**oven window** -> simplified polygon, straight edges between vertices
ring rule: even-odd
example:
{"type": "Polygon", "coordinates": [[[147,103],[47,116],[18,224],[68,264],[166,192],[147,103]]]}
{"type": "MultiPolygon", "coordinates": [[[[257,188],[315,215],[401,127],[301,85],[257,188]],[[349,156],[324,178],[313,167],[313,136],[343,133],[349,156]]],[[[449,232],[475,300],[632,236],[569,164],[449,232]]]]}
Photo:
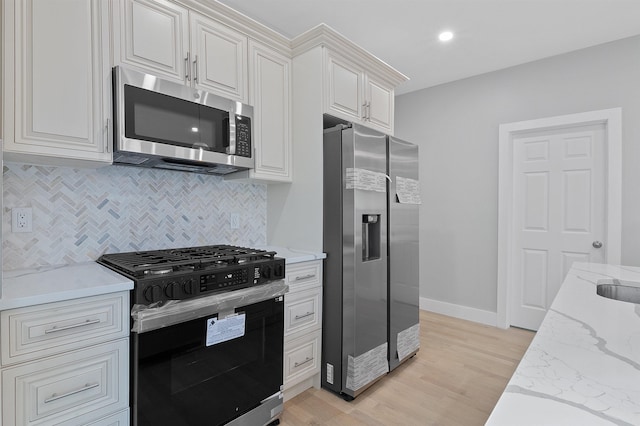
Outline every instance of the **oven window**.
{"type": "Polygon", "coordinates": [[[201,148],[205,150],[225,153],[229,144],[228,130],[229,120],[229,113],[225,111],[159,93],[128,85],[124,85],[125,111],[125,137],[196,149],[201,148]]]}
{"type": "Polygon", "coordinates": [[[257,406],[264,399],[278,392],[282,383],[283,319],[283,301],[268,300],[234,310],[246,315],[244,336],[206,347],[207,320],[215,315],[140,334],[133,334],[134,346],[133,386],[132,390],[134,425],[143,426],[175,425],[194,426],[223,424],[257,406]]]}

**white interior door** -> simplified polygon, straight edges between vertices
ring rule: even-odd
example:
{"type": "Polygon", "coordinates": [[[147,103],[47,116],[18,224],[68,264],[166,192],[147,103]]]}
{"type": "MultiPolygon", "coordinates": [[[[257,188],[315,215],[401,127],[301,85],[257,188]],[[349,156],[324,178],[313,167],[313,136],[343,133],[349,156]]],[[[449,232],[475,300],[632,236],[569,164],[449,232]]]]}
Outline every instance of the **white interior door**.
{"type": "Polygon", "coordinates": [[[513,137],[513,191],[513,285],[511,303],[511,325],[536,330],[544,317],[573,261],[604,263],[607,248],[605,208],[606,204],[605,183],[605,124],[598,123],[524,133],[513,137]]]}

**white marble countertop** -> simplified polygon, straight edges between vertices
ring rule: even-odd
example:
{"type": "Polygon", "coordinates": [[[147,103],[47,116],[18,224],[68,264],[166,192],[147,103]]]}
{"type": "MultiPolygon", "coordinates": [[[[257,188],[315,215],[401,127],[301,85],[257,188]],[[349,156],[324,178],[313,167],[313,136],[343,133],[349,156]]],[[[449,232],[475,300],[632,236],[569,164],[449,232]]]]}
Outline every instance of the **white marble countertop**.
{"type": "Polygon", "coordinates": [[[623,285],[640,286],[640,268],[597,264],[576,263],[567,276],[541,326],[485,425],[501,425],[640,425],[640,305],[604,298],[596,294],[596,284],[621,280],[623,285]]]}
{"type": "Polygon", "coordinates": [[[91,296],[129,290],[133,289],[133,282],[119,274],[94,262],[86,262],[77,264],[43,267],[30,269],[3,271],[2,294],[0,301],[0,311],[15,308],[91,296]]]}
{"type": "Polygon", "coordinates": [[[321,260],[326,258],[326,254],[322,252],[314,252],[305,250],[301,250],[293,248],[289,248],[276,246],[260,246],[259,249],[277,252],[277,257],[285,258],[285,264],[291,264],[315,260],[321,260]]]}

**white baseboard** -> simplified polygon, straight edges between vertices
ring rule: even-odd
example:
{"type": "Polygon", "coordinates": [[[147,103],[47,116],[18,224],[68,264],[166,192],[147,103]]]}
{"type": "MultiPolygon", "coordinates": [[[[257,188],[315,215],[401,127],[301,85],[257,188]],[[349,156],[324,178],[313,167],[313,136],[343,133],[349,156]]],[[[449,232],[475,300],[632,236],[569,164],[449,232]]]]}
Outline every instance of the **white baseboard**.
{"type": "Polygon", "coordinates": [[[449,303],[426,298],[420,297],[419,306],[421,310],[425,310],[457,318],[497,327],[497,313],[483,310],[466,306],[449,303]]]}

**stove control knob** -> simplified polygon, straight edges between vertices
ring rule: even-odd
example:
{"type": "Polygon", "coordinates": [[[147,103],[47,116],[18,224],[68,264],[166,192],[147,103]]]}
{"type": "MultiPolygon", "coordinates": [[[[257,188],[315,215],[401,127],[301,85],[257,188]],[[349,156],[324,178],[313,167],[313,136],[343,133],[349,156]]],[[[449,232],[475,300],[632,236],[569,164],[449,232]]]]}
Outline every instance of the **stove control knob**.
{"type": "Polygon", "coordinates": [[[264,265],[261,269],[261,273],[262,277],[266,279],[270,279],[271,277],[272,271],[271,266],[267,265],[264,265]]]}
{"type": "Polygon", "coordinates": [[[284,266],[281,264],[276,264],[274,267],[274,278],[279,279],[283,279],[285,276],[284,270],[284,266]]]}
{"type": "Polygon", "coordinates": [[[194,281],[193,279],[189,279],[189,280],[184,282],[183,285],[183,289],[184,293],[189,295],[193,294],[194,290],[194,281]]]}
{"type": "Polygon", "coordinates": [[[143,293],[145,299],[149,302],[153,302],[161,300],[162,290],[159,285],[153,285],[146,288],[145,289],[143,293]]]}
{"type": "Polygon", "coordinates": [[[164,287],[164,292],[167,297],[171,299],[175,299],[180,297],[181,287],[179,283],[175,282],[171,282],[164,287]]]}

